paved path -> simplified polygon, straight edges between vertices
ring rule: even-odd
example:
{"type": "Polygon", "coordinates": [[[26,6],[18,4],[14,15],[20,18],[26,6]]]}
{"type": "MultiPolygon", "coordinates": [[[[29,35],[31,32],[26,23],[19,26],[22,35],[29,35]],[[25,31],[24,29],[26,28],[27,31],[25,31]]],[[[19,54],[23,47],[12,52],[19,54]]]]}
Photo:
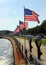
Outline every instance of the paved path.
{"type": "MultiPolygon", "coordinates": [[[[44,63],[44,65],[46,65],[46,46],[44,46],[43,45],[41,46],[41,50],[43,54],[41,57],[42,60],[41,61],[44,63]]],[[[22,43],[21,45],[25,46],[25,44],[27,49],[29,49],[29,43],[27,39],[25,42],[27,43],[24,43],[24,39],[17,38],[22,43]]],[[[37,49],[36,46],[34,42],[32,42],[33,49],[32,50],[34,55],[37,56],[37,49]]],[[[28,53],[29,53],[29,50],[28,50],[28,53]]],[[[29,54],[28,54],[28,57],[29,57],[29,54]]]]}

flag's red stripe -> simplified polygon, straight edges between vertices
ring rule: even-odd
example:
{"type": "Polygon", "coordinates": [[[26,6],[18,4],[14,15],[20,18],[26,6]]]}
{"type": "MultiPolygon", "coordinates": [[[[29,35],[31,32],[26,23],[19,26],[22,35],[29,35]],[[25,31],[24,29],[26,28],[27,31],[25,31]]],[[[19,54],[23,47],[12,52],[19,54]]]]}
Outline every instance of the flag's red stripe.
{"type": "Polygon", "coordinates": [[[25,20],[28,21],[38,21],[39,24],[39,22],[38,15],[39,17],[39,15],[33,11],[32,10],[32,15],[25,14],[25,20]]]}
{"type": "Polygon", "coordinates": [[[24,26],[26,28],[28,28],[28,22],[22,22],[24,23],[20,25],[20,30],[23,30],[24,26]]]}

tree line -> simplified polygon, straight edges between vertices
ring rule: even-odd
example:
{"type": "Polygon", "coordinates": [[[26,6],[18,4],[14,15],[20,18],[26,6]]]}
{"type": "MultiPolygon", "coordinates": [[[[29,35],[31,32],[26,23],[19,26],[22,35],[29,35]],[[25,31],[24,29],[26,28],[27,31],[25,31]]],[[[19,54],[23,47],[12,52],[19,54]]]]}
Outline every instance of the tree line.
{"type": "Polygon", "coordinates": [[[28,34],[36,35],[35,34],[41,33],[46,35],[46,20],[43,20],[42,24],[39,26],[33,27],[35,28],[30,28],[27,30],[25,30],[25,34],[27,35],[28,34]]]}

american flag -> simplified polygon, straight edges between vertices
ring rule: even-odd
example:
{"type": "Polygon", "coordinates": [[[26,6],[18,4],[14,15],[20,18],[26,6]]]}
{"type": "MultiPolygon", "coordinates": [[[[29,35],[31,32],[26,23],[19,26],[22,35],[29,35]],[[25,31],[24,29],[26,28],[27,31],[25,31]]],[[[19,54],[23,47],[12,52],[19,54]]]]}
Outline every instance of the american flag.
{"type": "Polygon", "coordinates": [[[20,30],[23,30],[23,28],[28,28],[28,22],[25,22],[19,21],[19,24],[20,30]]]}
{"type": "Polygon", "coordinates": [[[35,12],[31,10],[27,9],[24,9],[25,14],[24,12],[25,16],[25,20],[28,21],[37,21],[39,23],[38,15],[39,16],[36,12],[35,12]]]}
{"type": "Polygon", "coordinates": [[[13,33],[13,34],[17,34],[16,33],[20,32],[19,27],[18,25],[16,29],[13,33]]]}
{"type": "Polygon", "coordinates": [[[17,26],[16,31],[17,32],[21,31],[19,30],[19,26],[17,26]]]}

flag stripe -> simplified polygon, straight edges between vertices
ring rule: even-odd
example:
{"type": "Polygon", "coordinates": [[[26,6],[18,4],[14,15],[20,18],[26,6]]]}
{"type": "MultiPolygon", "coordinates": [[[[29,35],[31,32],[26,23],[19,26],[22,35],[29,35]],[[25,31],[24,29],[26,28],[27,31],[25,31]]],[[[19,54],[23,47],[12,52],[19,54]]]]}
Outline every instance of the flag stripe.
{"type": "Polygon", "coordinates": [[[23,30],[24,26],[26,28],[28,28],[28,22],[25,22],[19,21],[19,26],[20,24],[19,28],[20,26],[20,30],[23,30]]]}
{"type": "Polygon", "coordinates": [[[38,17],[39,15],[35,12],[31,10],[27,9],[24,9],[25,13],[25,20],[28,21],[37,21],[39,23],[38,17]]]}

